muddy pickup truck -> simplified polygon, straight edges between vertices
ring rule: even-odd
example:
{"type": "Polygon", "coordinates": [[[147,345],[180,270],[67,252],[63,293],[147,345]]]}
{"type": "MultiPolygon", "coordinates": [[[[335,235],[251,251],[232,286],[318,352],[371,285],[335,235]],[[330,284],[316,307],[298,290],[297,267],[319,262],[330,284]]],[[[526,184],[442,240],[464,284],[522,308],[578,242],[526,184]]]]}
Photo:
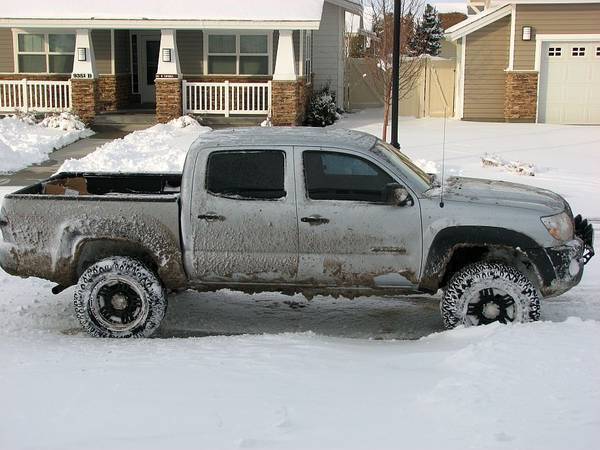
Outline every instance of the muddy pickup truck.
{"type": "Polygon", "coordinates": [[[4,242],[0,244],[0,264],[7,273],[24,277],[39,277],[55,282],[54,294],[74,285],[74,307],[84,329],[97,337],[144,337],[154,334],[166,312],[168,292],[184,289],[211,291],[226,288],[248,292],[276,291],[286,293],[322,294],[349,297],[443,292],[440,311],[446,327],[538,320],[541,298],[557,296],[579,283],[586,263],[593,255],[593,228],[578,215],[575,219],[567,202],[552,192],[504,182],[452,177],[442,187],[435,177],[423,172],[398,150],[370,135],[350,130],[276,129],[239,129],[207,133],[189,150],[182,174],[120,174],[64,173],[6,196],[0,214],[0,225],[4,242]]]}

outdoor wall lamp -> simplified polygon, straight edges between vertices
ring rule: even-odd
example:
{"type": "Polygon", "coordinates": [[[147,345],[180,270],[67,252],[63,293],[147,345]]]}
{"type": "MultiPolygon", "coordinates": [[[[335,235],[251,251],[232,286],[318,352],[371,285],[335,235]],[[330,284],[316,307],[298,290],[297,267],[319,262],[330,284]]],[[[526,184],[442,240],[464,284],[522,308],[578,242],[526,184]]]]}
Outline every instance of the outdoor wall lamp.
{"type": "Polygon", "coordinates": [[[522,29],[522,40],[525,41],[531,41],[532,37],[532,27],[530,26],[524,26],[522,29]]]}
{"type": "Polygon", "coordinates": [[[172,60],[172,49],[168,48],[163,48],[162,53],[162,61],[165,62],[171,62],[172,60]]]}
{"type": "Polygon", "coordinates": [[[87,61],[87,49],[85,48],[77,48],[77,57],[78,61],[87,61]]]}

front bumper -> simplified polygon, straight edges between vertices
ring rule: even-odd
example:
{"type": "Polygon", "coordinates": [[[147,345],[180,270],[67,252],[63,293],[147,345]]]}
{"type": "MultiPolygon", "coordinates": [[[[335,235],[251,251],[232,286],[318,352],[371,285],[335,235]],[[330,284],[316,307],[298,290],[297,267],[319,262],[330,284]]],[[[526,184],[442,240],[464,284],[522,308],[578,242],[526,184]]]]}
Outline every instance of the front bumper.
{"type": "Polygon", "coordinates": [[[558,247],[549,248],[545,249],[554,269],[555,275],[554,279],[549,284],[542,289],[542,293],[547,297],[557,296],[567,291],[575,286],[581,281],[584,271],[584,267],[591,259],[594,255],[594,248],[593,246],[594,234],[592,226],[578,215],[575,219],[576,238],[558,247]]]}

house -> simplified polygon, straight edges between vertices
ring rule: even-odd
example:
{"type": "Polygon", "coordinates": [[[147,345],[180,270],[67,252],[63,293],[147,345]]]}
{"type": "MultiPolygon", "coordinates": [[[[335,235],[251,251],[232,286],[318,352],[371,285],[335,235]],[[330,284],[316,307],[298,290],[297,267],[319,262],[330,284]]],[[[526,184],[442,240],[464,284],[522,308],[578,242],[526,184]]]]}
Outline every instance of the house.
{"type": "Polygon", "coordinates": [[[346,13],[362,15],[361,0],[215,0],[180,0],[169,2],[154,0],[51,1],[33,0],[24,4],[16,1],[4,2],[0,12],[0,111],[26,110],[39,112],[72,110],[89,124],[98,112],[128,109],[141,105],[155,107],[157,120],[163,122],[187,113],[202,115],[270,115],[275,125],[291,125],[301,123],[310,93],[328,84],[336,93],[340,107],[344,101],[344,67],[343,44],[346,13]]]}
{"type": "Polygon", "coordinates": [[[457,43],[456,117],[467,120],[539,122],[544,123],[600,124],[600,0],[508,0],[477,2],[482,9],[446,31],[447,38],[457,43]]]}

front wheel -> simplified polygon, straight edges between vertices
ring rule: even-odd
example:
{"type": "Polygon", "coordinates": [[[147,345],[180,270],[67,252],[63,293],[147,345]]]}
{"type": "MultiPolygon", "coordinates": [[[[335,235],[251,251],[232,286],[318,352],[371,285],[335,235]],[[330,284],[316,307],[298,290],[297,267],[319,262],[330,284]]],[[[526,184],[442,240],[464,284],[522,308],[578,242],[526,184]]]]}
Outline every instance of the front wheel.
{"type": "Polygon", "coordinates": [[[540,312],[540,298],[537,289],[529,279],[515,268],[499,263],[480,262],[467,266],[455,274],[450,281],[446,289],[440,306],[443,321],[446,328],[453,328],[459,325],[470,326],[484,325],[496,322],[504,323],[527,322],[539,320],[540,312]]]}
{"type": "Polygon", "coordinates": [[[167,297],[166,292],[159,278],[141,262],[127,257],[111,257],[103,260],[91,266],[81,275],[74,293],[74,303],[76,315],[84,329],[91,335],[95,337],[116,338],[149,337],[156,331],[165,315],[167,306],[167,297]]]}

